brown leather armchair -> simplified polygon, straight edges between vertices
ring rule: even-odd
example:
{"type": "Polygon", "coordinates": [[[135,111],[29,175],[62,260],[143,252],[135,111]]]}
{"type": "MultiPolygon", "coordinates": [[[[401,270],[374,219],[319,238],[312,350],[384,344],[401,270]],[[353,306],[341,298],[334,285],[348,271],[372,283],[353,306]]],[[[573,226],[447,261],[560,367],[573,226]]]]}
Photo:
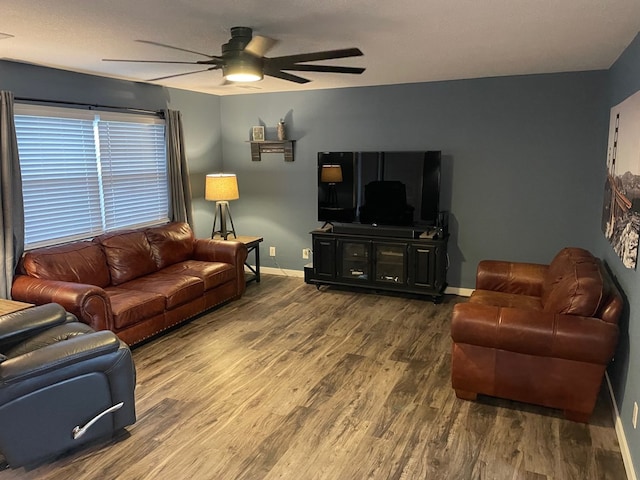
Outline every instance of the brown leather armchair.
{"type": "Polygon", "coordinates": [[[453,342],[452,359],[452,385],[459,398],[471,400],[482,394],[562,409],[566,418],[576,421],[587,422],[594,408],[605,370],[612,358],[617,344],[619,332],[617,323],[623,307],[622,296],[600,261],[585,250],[577,248],[565,248],[547,265],[498,261],[481,261],[478,267],[475,290],[468,303],[457,304],[453,311],[451,334],[453,342]]]}

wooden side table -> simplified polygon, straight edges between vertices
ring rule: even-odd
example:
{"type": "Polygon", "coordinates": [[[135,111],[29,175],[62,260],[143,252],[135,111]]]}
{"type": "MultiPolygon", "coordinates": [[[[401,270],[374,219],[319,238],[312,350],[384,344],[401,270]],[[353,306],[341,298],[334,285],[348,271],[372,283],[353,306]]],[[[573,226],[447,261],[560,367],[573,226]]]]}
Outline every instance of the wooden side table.
{"type": "MultiPolygon", "coordinates": [[[[229,236],[227,240],[234,241],[238,241],[244,244],[247,248],[249,254],[254,253],[255,268],[246,261],[245,260],[245,265],[252,273],[252,275],[248,276],[246,280],[247,284],[253,281],[260,283],[260,257],[259,244],[263,241],[263,237],[253,236],[245,236],[239,235],[234,238],[229,236]]],[[[216,236],[215,239],[221,239],[221,237],[216,236]]]]}
{"type": "Polygon", "coordinates": [[[28,308],[33,307],[33,304],[16,301],[12,300],[0,299],[0,315],[4,315],[28,308]]]}

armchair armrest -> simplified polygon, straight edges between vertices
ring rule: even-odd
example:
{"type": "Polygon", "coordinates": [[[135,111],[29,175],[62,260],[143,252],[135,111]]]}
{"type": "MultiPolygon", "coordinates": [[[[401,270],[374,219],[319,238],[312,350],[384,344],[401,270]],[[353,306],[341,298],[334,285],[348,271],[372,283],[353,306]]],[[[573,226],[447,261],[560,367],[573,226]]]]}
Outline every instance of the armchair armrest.
{"type": "Polygon", "coordinates": [[[120,341],[114,333],[109,331],[101,331],[77,336],[33,351],[23,355],[8,359],[0,364],[0,384],[6,384],[13,383],[37,376],[45,375],[54,371],[58,371],[67,366],[77,364],[84,361],[117,351],[120,346],[120,341]]]}
{"type": "Polygon", "coordinates": [[[50,303],[58,303],[67,311],[73,314],[81,321],[89,325],[95,330],[115,330],[110,301],[105,291],[101,288],[93,285],[53,280],[40,279],[24,275],[17,275],[14,280],[11,294],[14,299],[39,305],[50,303]]]}
{"type": "Polygon", "coordinates": [[[617,325],[605,322],[597,318],[549,313],[540,311],[499,307],[470,303],[456,304],[453,310],[451,336],[454,342],[486,347],[531,355],[561,358],[603,365],[607,365],[613,356],[617,342],[619,331],[617,325]]]}
{"type": "Polygon", "coordinates": [[[488,260],[483,260],[478,264],[476,279],[476,289],[498,291],[508,293],[541,297],[544,278],[549,265],[529,263],[488,260]]]}
{"type": "Polygon", "coordinates": [[[7,314],[0,316],[0,344],[4,344],[8,342],[17,342],[38,332],[63,323],[67,322],[67,312],[59,305],[54,303],[50,303],[7,314]]]}
{"type": "Polygon", "coordinates": [[[227,241],[211,239],[196,239],[194,251],[194,259],[204,261],[214,261],[226,263],[237,266],[243,266],[247,256],[247,248],[243,243],[235,241],[227,241]]]}

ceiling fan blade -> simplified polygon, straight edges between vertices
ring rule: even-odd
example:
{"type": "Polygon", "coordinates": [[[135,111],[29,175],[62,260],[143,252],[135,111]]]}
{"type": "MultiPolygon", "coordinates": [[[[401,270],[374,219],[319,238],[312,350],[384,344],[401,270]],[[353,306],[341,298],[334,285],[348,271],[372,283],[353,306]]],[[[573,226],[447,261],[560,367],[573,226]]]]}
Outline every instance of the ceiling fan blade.
{"type": "Polygon", "coordinates": [[[207,57],[213,59],[217,59],[222,60],[221,57],[214,56],[200,52],[173,46],[157,42],[145,40],[136,40],[136,42],[159,46],[175,50],[191,53],[207,57]]]}
{"type": "Polygon", "coordinates": [[[150,79],[146,80],[148,81],[155,81],[182,76],[194,74],[218,69],[220,68],[219,66],[215,66],[206,69],[183,73],[164,76],[150,79]]]}
{"type": "Polygon", "coordinates": [[[264,68],[264,74],[270,76],[278,78],[296,83],[302,84],[310,82],[310,80],[295,75],[280,71],[280,70],[272,68],[264,68]]]}
{"type": "Polygon", "coordinates": [[[111,62],[122,62],[145,63],[155,63],[178,64],[188,64],[197,65],[201,63],[199,62],[175,61],[151,60],[147,60],[125,59],[102,59],[102,61],[111,62]]]}
{"type": "Polygon", "coordinates": [[[252,37],[251,41],[247,44],[244,50],[246,52],[257,57],[262,57],[275,46],[278,42],[278,40],[269,37],[259,36],[257,35],[252,37]]]}
{"type": "Polygon", "coordinates": [[[357,48],[351,48],[347,49],[343,49],[317,52],[299,54],[279,57],[274,57],[264,60],[267,60],[280,68],[280,65],[287,64],[292,64],[302,62],[318,61],[359,56],[363,55],[362,51],[357,48]]]}
{"type": "Polygon", "coordinates": [[[298,71],[321,72],[335,73],[354,74],[360,74],[364,72],[366,68],[356,67],[330,66],[331,65],[299,65],[295,64],[293,65],[281,66],[280,69],[290,71],[298,71]]]}

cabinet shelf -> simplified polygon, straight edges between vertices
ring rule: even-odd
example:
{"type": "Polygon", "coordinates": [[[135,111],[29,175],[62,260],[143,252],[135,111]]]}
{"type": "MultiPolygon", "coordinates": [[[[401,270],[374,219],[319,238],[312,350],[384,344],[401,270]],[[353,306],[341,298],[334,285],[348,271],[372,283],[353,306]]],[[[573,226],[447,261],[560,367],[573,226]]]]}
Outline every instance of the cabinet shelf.
{"type": "Polygon", "coordinates": [[[286,162],[294,162],[294,146],[295,140],[265,140],[263,141],[249,141],[251,148],[251,157],[252,161],[261,161],[261,155],[264,153],[282,153],[286,162]]]}

